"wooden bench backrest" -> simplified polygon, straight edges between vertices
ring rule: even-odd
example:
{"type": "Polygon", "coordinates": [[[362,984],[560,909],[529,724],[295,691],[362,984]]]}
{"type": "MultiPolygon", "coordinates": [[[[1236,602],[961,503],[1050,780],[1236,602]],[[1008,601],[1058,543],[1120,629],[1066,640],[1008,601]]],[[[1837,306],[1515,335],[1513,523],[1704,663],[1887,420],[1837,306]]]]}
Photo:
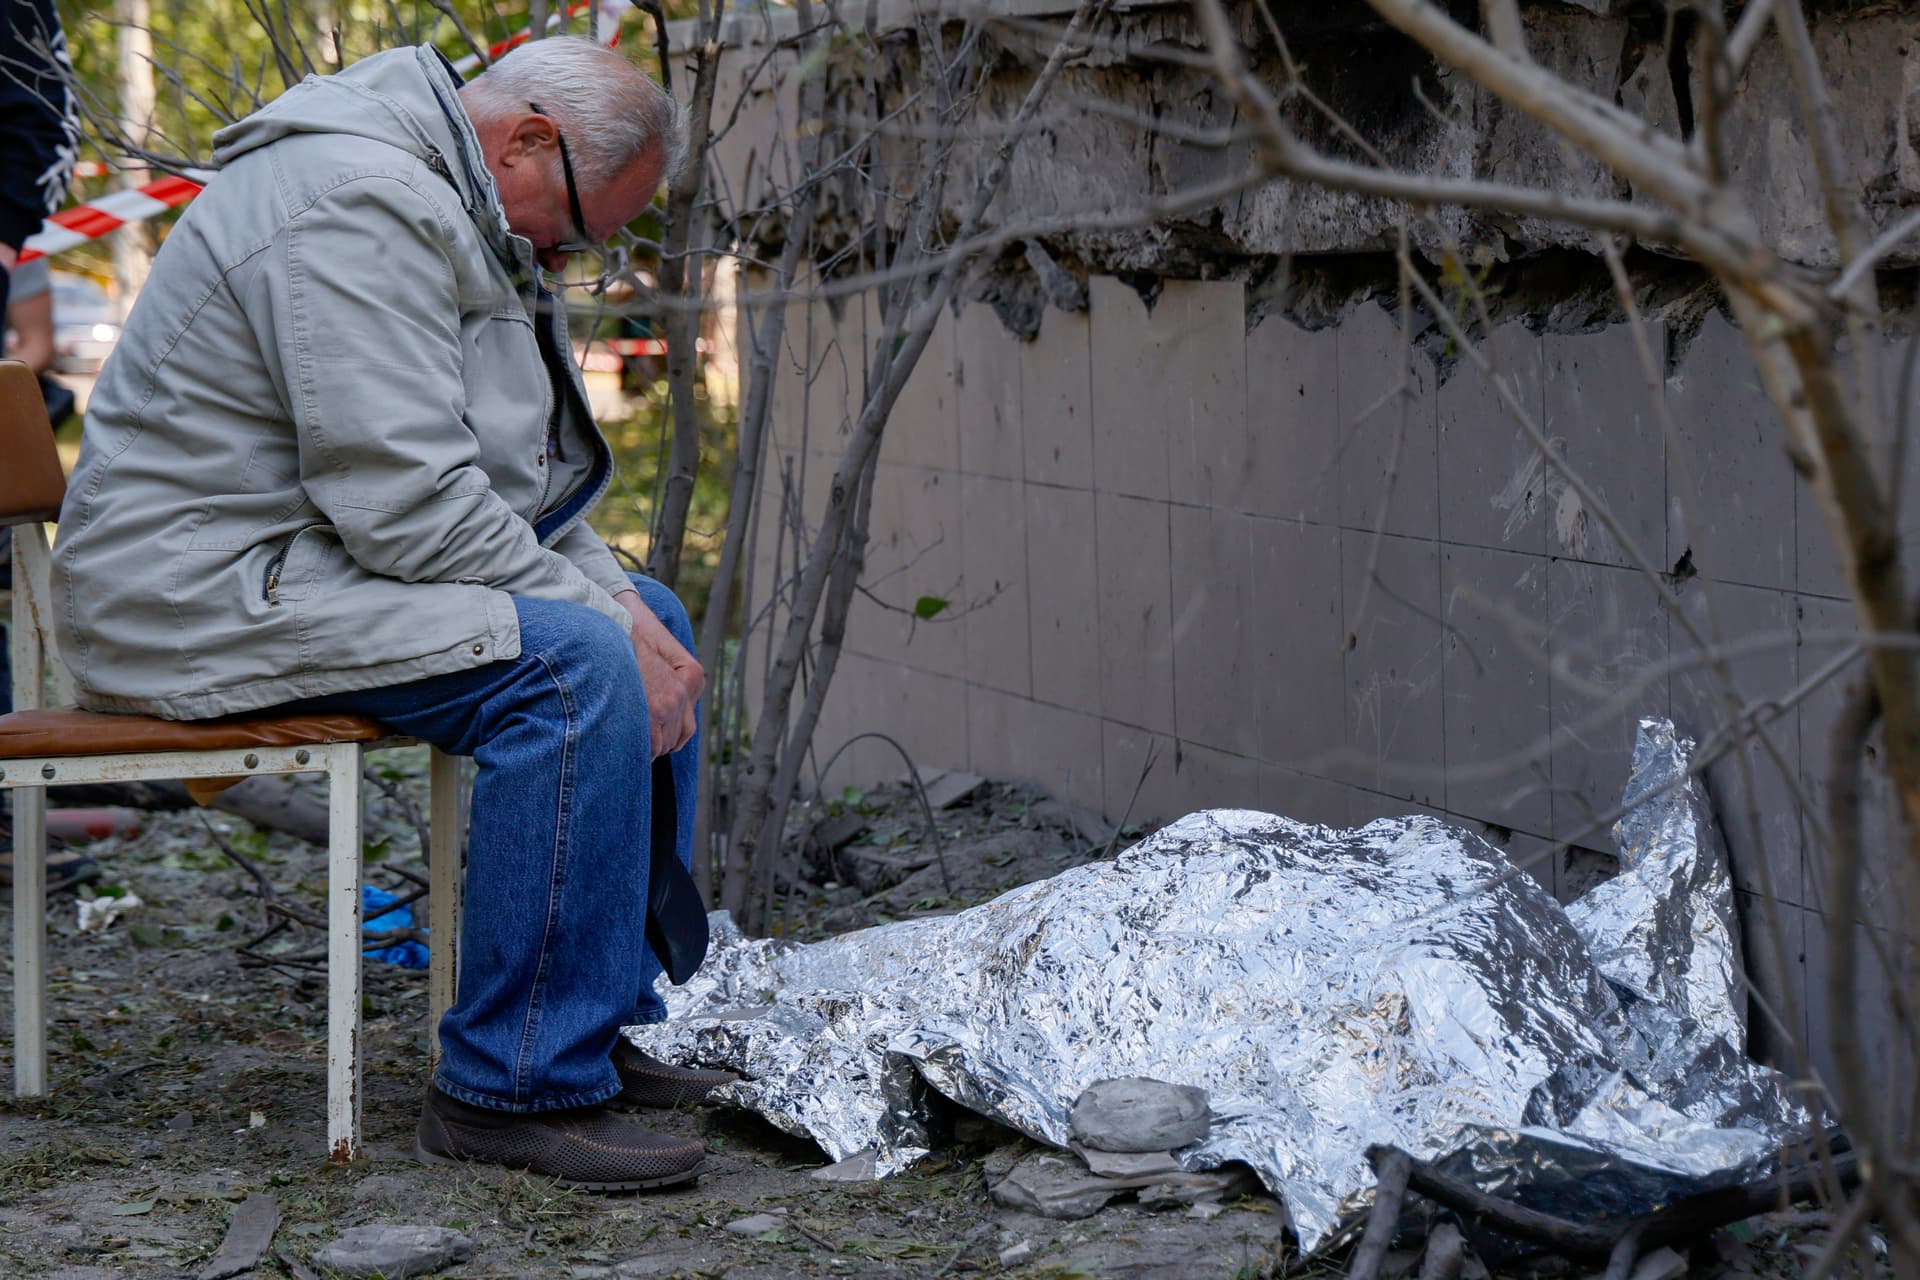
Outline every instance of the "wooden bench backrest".
{"type": "Polygon", "coordinates": [[[66,484],[40,389],[32,372],[20,361],[0,360],[0,525],[10,526],[52,520],[58,515],[66,484]]]}

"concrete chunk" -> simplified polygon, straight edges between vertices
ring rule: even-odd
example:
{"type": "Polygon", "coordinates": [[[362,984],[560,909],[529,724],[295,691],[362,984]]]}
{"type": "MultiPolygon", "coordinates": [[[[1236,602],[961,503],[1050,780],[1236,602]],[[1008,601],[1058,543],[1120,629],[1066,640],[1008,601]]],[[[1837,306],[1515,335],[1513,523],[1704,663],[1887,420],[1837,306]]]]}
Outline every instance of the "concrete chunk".
{"type": "Polygon", "coordinates": [[[311,1257],[315,1266],[349,1277],[381,1276],[386,1280],[430,1274],[471,1260],[475,1249],[470,1239],[457,1231],[437,1226],[403,1225],[372,1225],[349,1228],[311,1257]]]}
{"type": "Polygon", "coordinates": [[[1209,1095],[1204,1089],[1139,1078],[1124,1078],[1098,1082],[1084,1091],[1075,1102],[1070,1115],[1072,1138],[1083,1146],[1110,1152],[1165,1152],[1204,1140],[1210,1129],[1209,1095]]]}

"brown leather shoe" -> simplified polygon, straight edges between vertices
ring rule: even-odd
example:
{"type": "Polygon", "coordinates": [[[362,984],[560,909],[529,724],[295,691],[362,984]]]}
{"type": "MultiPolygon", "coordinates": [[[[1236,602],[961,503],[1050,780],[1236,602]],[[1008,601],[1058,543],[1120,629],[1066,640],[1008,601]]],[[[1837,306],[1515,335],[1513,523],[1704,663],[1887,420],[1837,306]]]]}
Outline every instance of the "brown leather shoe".
{"type": "Polygon", "coordinates": [[[613,1101],[618,1104],[658,1109],[672,1109],[703,1104],[715,1088],[740,1079],[736,1074],[722,1070],[687,1068],[667,1064],[641,1051],[622,1036],[616,1040],[612,1055],[612,1062],[622,1082],[622,1091],[613,1101]]]}
{"type": "Polygon", "coordinates": [[[558,1180],[562,1186],[591,1191],[618,1191],[672,1186],[693,1180],[704,1161],[705,1150],[698,1141],[653,1132],[603,1106],[533,1113],[511,1113],[470,1106],[430,1086],[416,1133],[413,1155],[422,1163],[476,1162],[523,1170],[558,1180]]]}

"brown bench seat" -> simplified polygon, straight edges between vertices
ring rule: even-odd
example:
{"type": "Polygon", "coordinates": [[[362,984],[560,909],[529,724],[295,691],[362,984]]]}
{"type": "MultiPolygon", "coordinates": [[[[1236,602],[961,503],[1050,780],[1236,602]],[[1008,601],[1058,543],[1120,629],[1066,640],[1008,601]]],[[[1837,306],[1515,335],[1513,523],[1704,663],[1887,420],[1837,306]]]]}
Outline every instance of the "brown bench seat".
{"type": "Polygon", "coordinates": [[[21,710],[0,717],[0,759],[301,746],[343,742],[370,742],[394,736],[380,724],[365,717],[342,714],[275,717],[236,717],[199,721],[173,721],[154,717],[101,713],[70,709],[21,710]]]}

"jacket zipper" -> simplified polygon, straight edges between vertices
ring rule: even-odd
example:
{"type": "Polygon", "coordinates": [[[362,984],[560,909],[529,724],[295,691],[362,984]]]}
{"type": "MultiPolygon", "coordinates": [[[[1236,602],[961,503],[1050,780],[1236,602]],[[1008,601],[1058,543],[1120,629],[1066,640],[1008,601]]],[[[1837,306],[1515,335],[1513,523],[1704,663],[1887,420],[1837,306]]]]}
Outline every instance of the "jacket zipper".
{"type": "Polygon", "coordinates": [[[263,596],[269,607],[279,607],[278,591],[284,567],[291,550],[301,535],[320,526],[310,525],[296,530],[283,539],[274,557],[267,567],[264,584],[263,596]]]}

